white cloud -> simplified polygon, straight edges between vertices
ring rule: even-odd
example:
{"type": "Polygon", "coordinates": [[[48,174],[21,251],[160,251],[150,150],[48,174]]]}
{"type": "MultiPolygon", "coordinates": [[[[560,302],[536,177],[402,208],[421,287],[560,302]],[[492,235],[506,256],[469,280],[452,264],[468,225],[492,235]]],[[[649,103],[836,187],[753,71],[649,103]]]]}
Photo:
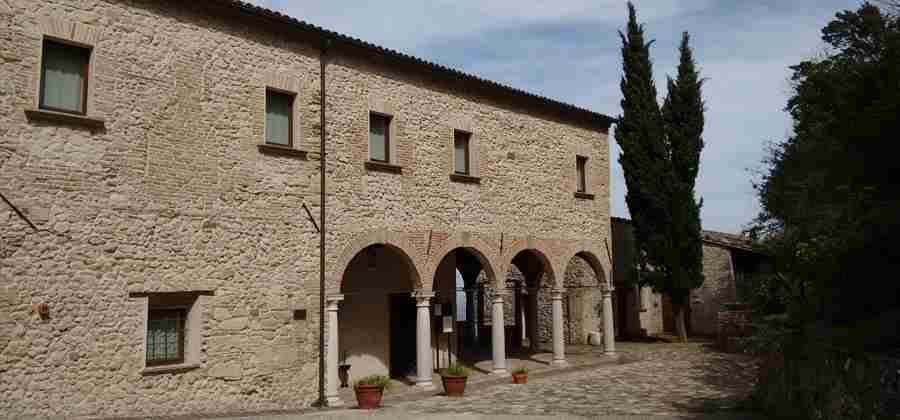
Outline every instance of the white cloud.
{"type": "MultiPolygon", "coordinates": [[[[625,17],[625,6],[622,0],[565,0],[524,2],[516,0],[472,0],[400,1],[384,2],[349,0],[333,0],[325,2],[282,0],[250,0],[254,4],[275,9],[307,22],[395,49],[412,52],[424,44],[439,39],[453,39],[505,28],[551,22],[591,21],[617,23],[625,17]]],[[[678,15],[707,7],[713,0],[655,0],[644,2],[654,5],[647,10],[643,18],[649,21],[678,15]]]]}

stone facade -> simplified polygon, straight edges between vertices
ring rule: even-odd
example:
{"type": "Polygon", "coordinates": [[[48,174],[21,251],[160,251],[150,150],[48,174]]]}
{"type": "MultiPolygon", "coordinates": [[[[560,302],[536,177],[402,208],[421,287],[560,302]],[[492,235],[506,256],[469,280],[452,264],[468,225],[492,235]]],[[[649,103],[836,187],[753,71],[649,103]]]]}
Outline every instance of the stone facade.
{"type": "MultiPolygon", "coordinates": [[[[686,321],[690,333],[696,335],[715,336],[718,330],[718,314],[725,309],[725,304],[739,301],[737,288],[738,274],[746,275],[750,272],[764,270],[766,257],[754,252],[748,241],[740,236],[718,232],[703,231],[703,267],[704,281],[701,286],[691,292],[689,317],[686,321]],[[754,262],[737,270],[735,266],[735,260],[749,258],[754,262]]],[[[616,310],[616,326],[623,329],[619,334],[625,336],[638,336],[657,335],[673,331],[674,325],[665,320],[672,315],[665,309],[668,305],[662,296],[647,288],[638,289],[628,284],[628,277],[634,275],[628,264],[633,261],[634,241],[630,220],[612,218],[611,226],[614,245],[614,281],[616,285],[617,305],[625,307],[616,310]]]]}
{"type": "MultiPolygon", "coordinates": [[[[0,0],[0,146],[0,191],[37,227],[34,231],[6,205],[0,205],[0,415],[8,418],[128,416],[304,408],[317,398],[319,270],[318,234],[302,208],[305,203],[318,220],[320,108],[320,50],[289,24],[238,10],[227,2],[75,0],[46,1],[0,0]],[[66,118],[27,111],[37,107],[42,41],[46,37],[92,47],[86,118],[66,118]],[[146,368],[144,352],[148,301],[163,292],[197,295],[191,311],[202,331],[189,334],[190,362],[170,369],[146,368]],[[263,154],[266,88],[294,93],[294,153],[263,154]],[[36,304],[48,304],[47,316],[34,313],[36,304]]],[[[503,288],[503,274],[519,252],[530,249],[545,256],[549,284],[560,288],[567,263],[578,253],[586,254],[599,278],[608,279],[610,268],[602,250],[609,237],[608,144],[606,130],[567,120],[564,114],[517,105],[512,90],[469,89],[463,84],[338,44],[326,57],[326,294],[339,293],[349,262],[370,244],[389,244],[408,260],[411,288],[430,291],[441,257],[459,247],[475,250],[485,261],[486,278],[503,288]],[[392,172],[366,167],[368,119],[371,110],[393,116],[392,172]],[[473,172],[480,184],[451,181],[453,129],[473,132],[473,172]],[[576,154],[589,158],[589,199],[574,198],[576,154]]]]}

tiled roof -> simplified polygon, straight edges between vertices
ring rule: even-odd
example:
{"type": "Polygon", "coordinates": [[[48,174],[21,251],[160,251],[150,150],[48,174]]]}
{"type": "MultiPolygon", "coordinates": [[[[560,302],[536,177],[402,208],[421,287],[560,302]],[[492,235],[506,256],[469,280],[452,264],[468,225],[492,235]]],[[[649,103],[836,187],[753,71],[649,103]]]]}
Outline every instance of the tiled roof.
{"type": "MultiPolygon", "coordinates": [[[[704,230],[700,233],[704,242],[729,248],[738,249],[753,252],[759,252],[751,239],[745,236],[736,234],[721,232],[704,230]]],[[[619,217],[611,217],[612,223],[618,223],[631,224],[631,220],[619,217]]]]}
{"type": "Polygon", "coordinates": [[[548,110],[556,111],[561,119],[576,120],[591,126],[608,130],[609,126],[616,121],[612,117],[515,88],[409,55],[320,27],[278,12],[237,0],[207,0],[211,3],[226,6],[240,14],[289,25],[310,40],[321,42],[322,46],[329,44],[334,48],[349,47],[348,49],[375,54],[415,68],[422,72],[443,77],[449,80],[462,82],[474,88],[484,89],[496,96],[505,96],[520,102],[525,102],[544,107],[548,110]]]}

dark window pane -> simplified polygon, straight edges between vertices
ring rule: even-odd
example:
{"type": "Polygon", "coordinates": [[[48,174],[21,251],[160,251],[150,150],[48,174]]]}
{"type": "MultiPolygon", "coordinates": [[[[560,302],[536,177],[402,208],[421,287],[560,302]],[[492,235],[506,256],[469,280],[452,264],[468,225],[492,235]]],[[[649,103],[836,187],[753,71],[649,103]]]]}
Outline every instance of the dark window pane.
{"type": "Polygon", "coordinates": [[[182,362],[184,358],[184,328],[186,311],[182,309],[151,309],[149,315],[147,333],[146,360],[148,365],[157,364],[182,362]]]}
{"type": "Polygon", "coordinates": [[[586,164],[587,158],[578,156],[576,161],[577,169],[577,192],[586,192],[586,164]]]}
{"type": "Polygon", "coordinates": [[[49,41],[45,41],[43,48],[41,88],[40,108],[79,113],[84,113],[88,66],[90,53],[87,49],[49,41]]]}
{"type": "Polygon", "coordinates": [[[370,114],[369,147],[369,159],[374,161],[389,162],[390,125],[390,118],[379,114],[370,114]]]}
{"type": "Polygon", "coordinates": [[[470,133],[455,131],[454,152],[454,171],[458,174],[469,174],[469,143],[470,133]]]}
{"type": "Polygon", "coordinates": [[[267,91],[266,98],[266,143],[279,145],[290,146],[292,142],[292,114],[293,96],[288,94],[271,91],[267,91]]]}

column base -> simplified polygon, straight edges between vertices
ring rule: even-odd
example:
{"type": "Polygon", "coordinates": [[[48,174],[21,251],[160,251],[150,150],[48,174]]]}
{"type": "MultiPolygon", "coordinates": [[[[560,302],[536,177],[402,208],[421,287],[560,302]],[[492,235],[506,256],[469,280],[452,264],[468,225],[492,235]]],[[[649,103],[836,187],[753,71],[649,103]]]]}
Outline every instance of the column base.
{"type": "Polygon", "coordinates": [[[551,365],[553,366],[560,367],[564,367],[568,366],[568,362],[566,360],[562,359],[563,360],[555,360],[551,361],[551,365]]]}
{"type": "Polygon", "coordinates": [[[326,397],[326,406],[329,407],[342,407],[344,404],[342,400],[337,396],[330,396],[326,397]]]}
{"type": "Polygon", "coordinates": [[[427,380],[429,381],[416,381],[415,386],[419,389],[426,391],[430,391],[435,389],[435,387],[432,382],[433,381],[427,380]]]}
{"type": "Polygon", "coordinates": [[[608,356],[612,356],[616,355],[617,352],[614,350],[604,350],[603,353],[608,356]]]}
{"type": "Polygon", "coordinates": [[[498,368],[500,369],[496,369],[492,370],[491,374],[494,375],[504,375],[508,374],[508,372],[506,368],[498,368]]]}

